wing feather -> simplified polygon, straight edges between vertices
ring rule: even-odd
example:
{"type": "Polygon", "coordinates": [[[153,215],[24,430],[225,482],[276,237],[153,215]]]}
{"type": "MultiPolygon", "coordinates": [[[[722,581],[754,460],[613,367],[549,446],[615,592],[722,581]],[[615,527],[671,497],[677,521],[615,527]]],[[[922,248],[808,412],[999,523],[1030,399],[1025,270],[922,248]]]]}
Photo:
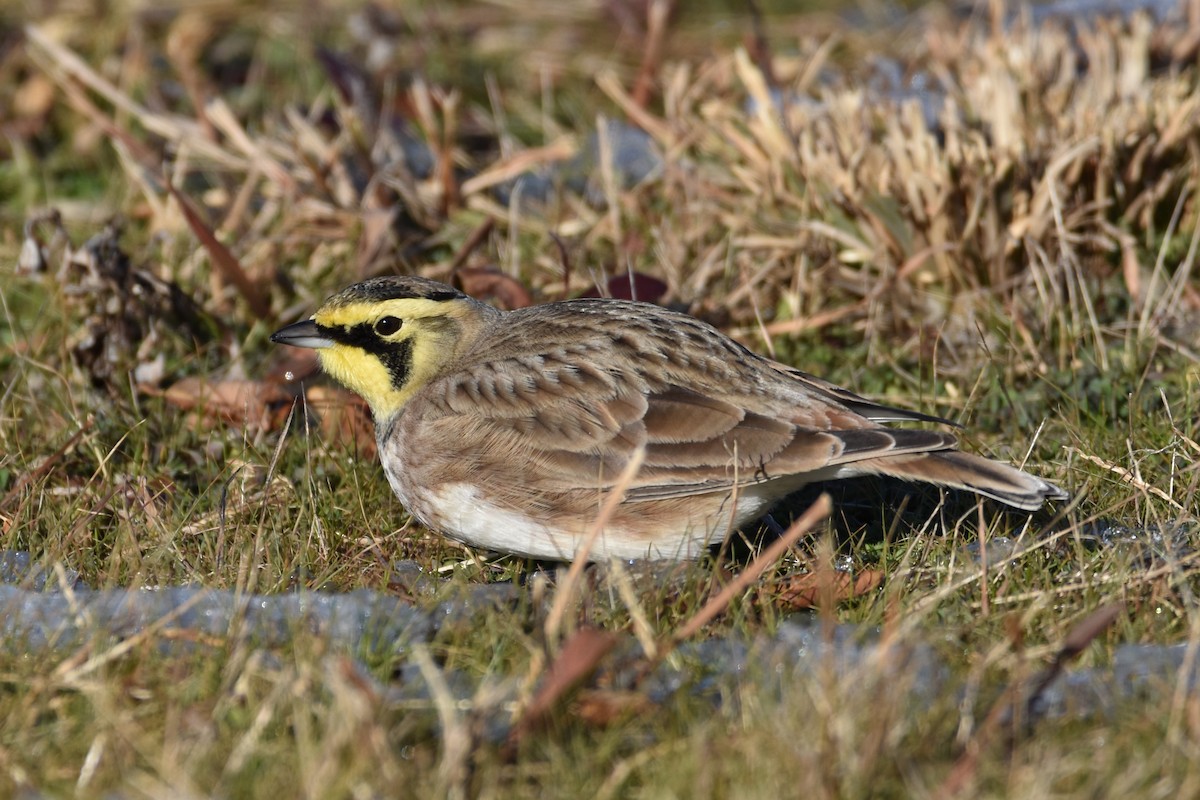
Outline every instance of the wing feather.
{"type": "Polygon", "coordinates": [[[744,358],[734,381],[707,359],[682,358],[677,344],[627,335],[622,339],[539,336],[540,341],[570,341],[542,352],[465,365],[427,388],[422,417],[450,425],[458,452],[498,452],[504,464],[476,472],[472,479],[517,483],[557,492],[611,487],[636,449],[645,447],[645,462],[626,495],[632,501],[696,495],[792,476],[800,476],[871,458],[943,450],[954,446],[954,437],[944,432],[882,428],[876,419],[942,420],[880,406],[807,374],[732,349],[730,358],[744,358]]]}

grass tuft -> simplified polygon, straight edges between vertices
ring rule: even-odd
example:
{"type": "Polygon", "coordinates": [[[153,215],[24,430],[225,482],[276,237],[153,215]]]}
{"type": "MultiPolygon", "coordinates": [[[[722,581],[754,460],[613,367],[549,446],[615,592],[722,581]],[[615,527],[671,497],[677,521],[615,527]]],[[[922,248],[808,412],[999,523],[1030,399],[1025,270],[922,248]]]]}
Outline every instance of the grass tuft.
{"type": "Polygon", "coordinates": [[[713,3],[412,3],[398,9],[334,1],[175,8],[46,6],[0,37],[0,193],[0,550],[28,552],[38,573],[5,578],[9,621],[56,586],[82,620],[92,590],[197,585],[244,596],[367,590],[403,598],[430,624],[426,639],[346,652],[302,624],[282,644],[157,621],[123,637],[105,630],[49,648],[0,628],[0,794],[271,796],[1124,796],[1196,794],[1195,684],[1200,433],[1196,23],[1179,12],[1066,18],[1052,4],[969,15],[930,5],[900,18],[713,3]],[[833,511],[784,554],[754,562],[771,537],[731,541],[728,561],[574,572],[468,552],[412,524],[383,481],[363,407],[266,342],[268,335],[350,281],[396,271],[458,281],[509,305],[579,294],[647,291],[724,329],[751,347],[883,401],[966,423],[969,448],[1019,464],[1072,490],[1071,504],[1030,518],[933,490],[865,480],[809,489],[780,512],[808,532],[804,510],[829,490],[833,511]]]}

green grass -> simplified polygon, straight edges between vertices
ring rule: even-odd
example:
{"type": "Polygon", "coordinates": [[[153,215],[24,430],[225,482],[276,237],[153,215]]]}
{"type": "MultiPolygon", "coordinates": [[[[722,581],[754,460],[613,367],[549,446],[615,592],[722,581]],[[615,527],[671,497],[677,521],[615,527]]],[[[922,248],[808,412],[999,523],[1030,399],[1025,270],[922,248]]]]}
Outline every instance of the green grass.
{"type": "MultiPolygon", "coordinates": [[[[616,193],[610,210],[567,196],[542,210],[501,208],[485,192],[446,202],[440,180],[418,181],[396,168],[379,109],[388,109],[421,139],[449,128],[455,166],[475,173],[565,135],[584,142],[600,116],[632,123],[627,102],[646,48],[645,36],[603,10],[516,4],[405,5],[400,32],[356,36],[354,3],[238,10],[53,12],[32,21],[82,58],[84,74],[35,41],[18,43],[0,62],[0,100],[15,110],[0,147],[0,545],[76,571],[95,589],[188,584],[254,594],[365,589],[404,597],[430,613],[492,584],[511,585],[513,601],[444,622],[421,648],[339,650],[305,629],[283,646],[171,627],[120,640],[105,635],[49,651],[7,635],[0,663],[0,793],[100,796],[933,797],[963,763],[968,796],[1192,796],[1200,779],[1195,696],[1168,682],[1102,714],[1045,719],[1026,730],[986,722],[990,711],[1049,664],[1079,623],[1110,602],[1123,608],[1066,669],[1108,671],[1119,645],[1200,642],[1194,529],[1165,551],[1092,544],[1087,524],[1194,525],[1200,494],[1200,383],[1194,343],[1200,300],[1188,258],[1195,233],[1194,117],[1181,110],[1197,77],[1193,64],[1146,75],[1137,97],[1122,95],[1105,47],[1136,53],[1136,30],[1114,23],[1083,44],[1093,68],[1063,89],[1054,66],[1075,47],[1064,26],[994,33],[940,17],[880,31],[846,29],[825,16],[766,14],[778,88],[825,102],[821,111],[791,108],[782,140],[746,113],[753,82],[733,54],[751,22],[710,9],[681,11],[668,23],[645,114],[666,157],[662,178],[616,193]],[[1016,462],[1071,489],[1078,504],[1026,518],[963,498],[867,480],[835,488],[832,518],[766,573],[644,683],[645,642],[667,642],[728,578],[723,563],[587,574],[559,628],[547,629],[549,610],[567,594],[565,573],[510,559],[483,560],[409,522],[370,452],[371,436],[334,435],[279,394],[247,419],[240,407],[183,409],[167,390],[185,378],[275,385],[288,364],[266,336],[362,274],[416,270],[442,279],[486,219],[495,224],[462,263],[499,266],[544,301],[562,293],[564,240],[573,291],[631,268],[667,282],[670,297],[759,350],[880,400],[960,420],[969,449],[1016,462]],[[180,289],[199,311],[190,322],[144,286],[89,285],[53,251],[46,274],[17,271],[25,221],[55,206],[76,249],[119,213],[131,266],[180,289]],[[523,715],[572,631],[590,626],[621,634],[619,647],[510,748],[495,731],[523,715]],[[859,100],[874,52],[952,81],[950,128],[930,133],[905,108],[859,100]],[[770,644],[797,622],[884,639],[894,657],[802,668],[770,644]],[[784,602],[789,582],[836,557],[859,573],[880,572],[880,587],[814,612],[784,602]],[[257,318],[162,190],[166,178],[196,203],[270,308],[257,318]],[[368,76],[364,95],[342,98],[313,52],[329,46],[368,76]],[[905,653],[930,652],[946,670],[932,696],[909,694],[905,653]],[[999,535],[1013,539],[1016,557],[982,565],[967,547],[999,535]],[[137,111],[89,88],[87,107],[65,89],[101,77],[137,111]],[[196,108],[187,84],[230,105],[232,123],[196,108]],[[809,80],[828,46],[842,77],[831,86],[809,80]],[[744,670],[724,669],[716,655],[733,642],[750,648],[744,670]],[[362,210],[399,209],[377,244],[362,210]],[[48,75],[57,89],[46,106],[18,104],[48,75]],[[138,384],[130,375],[162,354],[162,374],[138,384]],[[88,330],[112,346],[99,357],[79,347],[88,330]],[[421,694],[442,675],[458,695],[421,694]],[[684,687],[656,695],[658,678],[684,687]]],[[[816,490],[785,504],[779,519],[803,512],[816,490]]],[[[733,573],[754,558],[739,541],[733,573]]]]}

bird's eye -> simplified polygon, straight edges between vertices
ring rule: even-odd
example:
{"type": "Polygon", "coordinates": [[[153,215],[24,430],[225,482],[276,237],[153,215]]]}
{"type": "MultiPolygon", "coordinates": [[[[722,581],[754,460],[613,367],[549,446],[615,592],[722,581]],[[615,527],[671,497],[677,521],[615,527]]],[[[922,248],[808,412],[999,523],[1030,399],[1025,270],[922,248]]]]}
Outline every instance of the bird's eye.
{"type": "Polygon", "coordinates": [[[374,330],[377,335],[385,337],[392,335],[399,331],[402,325],[402,320],[393,316],[386,316],[381,318],[375,323],[374,330]]]}

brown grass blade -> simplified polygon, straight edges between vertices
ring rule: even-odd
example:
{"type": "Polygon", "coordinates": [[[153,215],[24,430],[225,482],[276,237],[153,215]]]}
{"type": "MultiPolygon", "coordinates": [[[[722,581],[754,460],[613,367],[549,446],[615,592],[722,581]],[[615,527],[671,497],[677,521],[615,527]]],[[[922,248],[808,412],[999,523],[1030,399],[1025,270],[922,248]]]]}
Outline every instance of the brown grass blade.
{"type": "Polygon", "coordinates": [[[217,238],[210,227],[201,217],[192,200],[168,182],[164,181],[169,192],[179,205],[189,226],[205,248],[221,276],[236,287],[255,315],[265,321],[271,318],[270,306],[242,268],[240,263],[231,251],[217,238]]]}
{"type": "Polygon", "coordinates": [[[1113,623],[1125,608],[1124,603],[1117,602],[1103,606],[1087,616],[1069,632],[1051,664],[1030,682],[1016,681],[997,700],[949,774],[932,795],[940,800],[948,800],[965,792],[978,772],[979,762],[988,745],[1006,721],[1010,721],[1020,703],[1026,711],[1033,706],[1045,690],[1061,673],[1066,663],[1078,656],[1090,643],[1113,623]]]}

